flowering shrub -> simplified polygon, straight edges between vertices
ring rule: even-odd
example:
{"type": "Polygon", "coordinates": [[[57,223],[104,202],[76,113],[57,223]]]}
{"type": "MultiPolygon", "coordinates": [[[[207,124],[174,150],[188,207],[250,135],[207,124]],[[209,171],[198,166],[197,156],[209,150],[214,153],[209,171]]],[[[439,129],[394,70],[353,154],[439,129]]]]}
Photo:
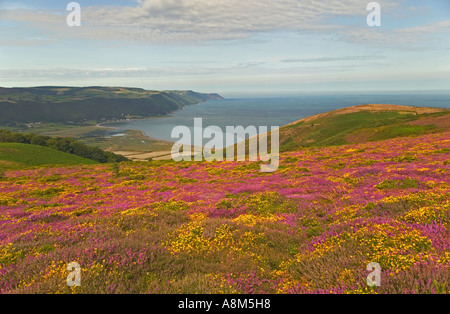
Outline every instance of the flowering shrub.
{"type": "Polygon", "coordinates": [[[0,293],[449,293],[450,241],[449,227],[450,173],[449,157],[450,133],[410,137],[363,144],[309,149],[282,154],[279,171],[267,174],[259,172],[259,164],[231,162],[213,163],[175,163],[171,162],[123,163],[111,170],[111,165],[92,165],[61,167],[40,167],[26,170],[6,171],[0,181],[0,293]],[[382,286],[368,289],[366,267],[373,261],[382,266],[382,286]],[[75,261],[81,265],[81,286],[68,287],[65,280],[69,274],[65,266],[75,261]]]}

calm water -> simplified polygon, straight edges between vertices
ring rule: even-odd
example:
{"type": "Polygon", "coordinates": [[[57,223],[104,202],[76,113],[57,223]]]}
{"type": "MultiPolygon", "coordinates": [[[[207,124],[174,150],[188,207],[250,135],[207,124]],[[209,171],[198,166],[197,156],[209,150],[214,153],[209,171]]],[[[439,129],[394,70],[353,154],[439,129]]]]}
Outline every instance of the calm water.
{"type": "Polygon", "coordinates": [[[175,141],[178,139],[172,139],[171,134],[174,127],[179,126],[188,126],[193,133],[194,118],[203,118],[203,128],[213,125],[218,126],[225,132],[226,126],[272,126],[283,126],[308,116],[351,106],[373,103],[380,104],[389,104],[430,107],[450,108],[450,93],[428,94],[388,94],[330,95],[304,95],[287,98],[231,99],[219,101],[211,101],[197,105],[187,107],[174,113],[169,117],[110,124],[108,125],[118,128],[116,133],[121,133],[125,130],[133,129],[142,131],[152,138],[170,141],[175,141]]]}

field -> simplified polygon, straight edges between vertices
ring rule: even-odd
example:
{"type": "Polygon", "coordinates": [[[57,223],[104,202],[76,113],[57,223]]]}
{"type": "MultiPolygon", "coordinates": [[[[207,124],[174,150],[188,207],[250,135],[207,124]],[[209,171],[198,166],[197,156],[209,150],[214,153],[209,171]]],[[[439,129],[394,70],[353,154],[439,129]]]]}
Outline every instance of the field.
{"type": "Polygon", "coordinates": [[[0,170],[11,169],[21,169],[25,167],[41,166],[46,165],[54,166],[55,165],[69,165],[92,164],[97,164],[92,160],[58,151],[45,147],[33,145],[14,143],[0,143],[0,170]]]}
{"type": "Polygon", "coordinates": [[[449,228],[450,216],[450,132],[443,132],[350,145],[306,148],[282,154],[280,169],[276,173],[265,174],[260,172],[258,163],[223,162],[219,163],[130,162],[117,165],[82,165],[5,171],[0,180],[0,293],[326,293],[450,293],[450,240],[449,228]],[[366,286],[367,266],[371,261],[381,264],[381,286],[372,288],[366,286]],[[81,264],[81,286],[69,288],[66,283],[67,265],[72,262],[81,264]]]}

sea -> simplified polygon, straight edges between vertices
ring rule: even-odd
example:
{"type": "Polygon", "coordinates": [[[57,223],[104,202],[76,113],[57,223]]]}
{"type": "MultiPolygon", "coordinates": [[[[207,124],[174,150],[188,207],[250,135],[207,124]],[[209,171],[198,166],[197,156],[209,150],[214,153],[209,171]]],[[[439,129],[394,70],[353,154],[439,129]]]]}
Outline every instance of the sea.
{"type": "MultiPolygon", "coordinates": [[[[187,126],[192,133],[201,131],[194,128],[194,118],[202,118],[203,130],[209,126],[217,126],[225,132],[227,126],[241,126],[245,127],[254,126],[259,130],[265,130],[259,127],[281,127],[306,117],[317,114],[352,106],[368,104],[388,104],[425,107],[450,108],[450,91],[446,92],[406,93],[388,93],[326,94],[305,94],[287,97],[256,98],[233,98],[221,100],[213,100],[195,105],[187,106],[183,109],[175,112],[166,117],[111,123],[106,124],[115,128],[114,135],[121,135],[127,130],[140,130],[150,137],[156,139],[174,142],[179,141],[179,138],[172,138],[172,131],[176,126],[187,126]]],[[[235,141],[243,140],[239,138],[235,141]]]]}

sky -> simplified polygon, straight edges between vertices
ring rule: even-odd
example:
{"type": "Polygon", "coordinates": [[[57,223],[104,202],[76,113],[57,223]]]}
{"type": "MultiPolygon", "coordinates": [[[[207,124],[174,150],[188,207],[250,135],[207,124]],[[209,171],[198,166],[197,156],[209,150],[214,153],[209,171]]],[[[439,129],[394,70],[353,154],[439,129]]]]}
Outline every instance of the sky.
{"type": "Polygon", "coordinates": [[[0,87],[53,86],[113,86],[138,87],[153,90],[194,90],[200,92],[216,92],[228,97],[248,95],[287,95],[312,92],[405,92],[450,90],[450,0],[389,0],[377,1],[381,8],[381,26],[369,27],[367,21],[369,0],[108,0],[78,1],[81,8],[81,26],[69,27],[67,21],[69,0],[0,0],[0,87]]]}

